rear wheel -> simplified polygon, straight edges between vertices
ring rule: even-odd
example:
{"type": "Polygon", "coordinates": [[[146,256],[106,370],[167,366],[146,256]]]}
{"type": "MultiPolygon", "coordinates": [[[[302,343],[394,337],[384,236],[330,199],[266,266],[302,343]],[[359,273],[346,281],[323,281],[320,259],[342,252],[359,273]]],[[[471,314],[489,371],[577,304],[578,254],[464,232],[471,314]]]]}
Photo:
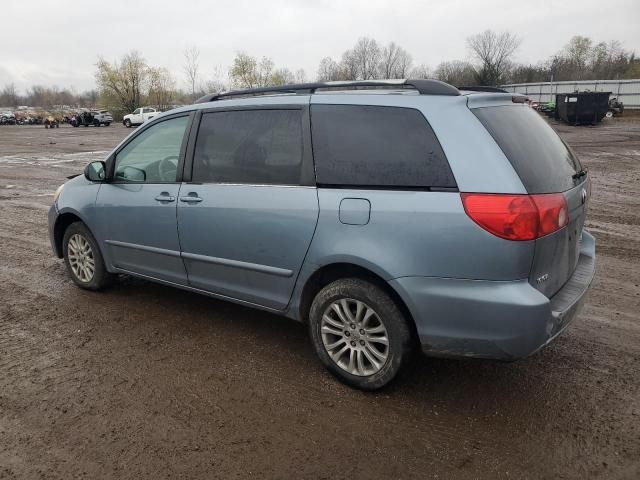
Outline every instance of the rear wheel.
{"type": "Polygon", "coordinates": [[[310,334],[315,349],[321,361],[330,372],[343,382],[362,390],[375,390],[383,387],[394,379],[409,356],[411,335],[407,321],[398,307],[390,296],[376,285],[363,280],[353,278],[338,280],[324,287],[316,296],[312,304],[309,317],[310,334]]]}
{"type": "Polygon", "coordinates": [[[99,290],[108,286],[113,282],[115,276],[107,271],[105,266],[104,261],[96,241],[91,233],[85,225],[81,222],[75,222],[69,226],[65,232],[63,239],[63,248],[64,260],[68,271],[73,281],[82,288],[92,290],[99,290]]]}

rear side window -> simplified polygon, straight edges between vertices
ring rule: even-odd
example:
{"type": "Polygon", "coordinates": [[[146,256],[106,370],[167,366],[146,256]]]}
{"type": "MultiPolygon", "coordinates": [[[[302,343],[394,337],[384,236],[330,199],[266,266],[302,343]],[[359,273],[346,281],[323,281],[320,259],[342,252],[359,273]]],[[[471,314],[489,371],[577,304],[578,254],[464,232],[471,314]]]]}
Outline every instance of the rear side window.
{"type": "Polygon", "coordinates": [[[249,110],[206,113],[202,117],[196,143],[193,168],[193,182],[203,182],[255,184],[274,184],[297,185],[303,183],[303,148],[301,110],[249,110]]]}
{"type": "Polygon", "coordinates": [[[417,110],[408,108],[348,105],[313,105],[311,111],[313,148],[318,184],[401,188],[456,187],[456,183],[439,141],[423,115],[417,110]]]}
{"type": "Polygon", "coordinates": [[[507,157],[529,193],[533,194],[563,192],[574,187],[577,182],[571,177],[582,168],[579,161],[568,147],[550,126],[537,113],[527,106],[515,105],[477,108],[472,111],[492,136],[507,157]]]}

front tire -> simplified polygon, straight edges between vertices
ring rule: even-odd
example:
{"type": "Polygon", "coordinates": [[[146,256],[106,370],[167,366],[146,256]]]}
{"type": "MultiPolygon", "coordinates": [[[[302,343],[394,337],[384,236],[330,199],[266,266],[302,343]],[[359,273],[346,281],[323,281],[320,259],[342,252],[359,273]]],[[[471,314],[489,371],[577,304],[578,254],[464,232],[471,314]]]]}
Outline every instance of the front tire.
{"type": "Polygon", "coordinates": [[[110,285],[113,281],[115,276],[107,271],[100,251],[96,241],[91,233],[85,225],[81,222],[75,222],[66,229],[63,239],[63,251],[65,264],[69,274],[74,282],[81,288],[91,290],[100,290],[110,285]]]}
{"type": "Polygon", "coordinates": [[[354,278],[338,280],[324,287],[316,296],[310,309],[309,320],[310,335],[316,352],[324,366],[341,381],[356,388],[369,391],[382,388],[394,379],[410,355],[411,351],[411,333],[407,320],[392,298],[379,287],[369,282],[354,278]]]}
{"type": "Polygon", "coordinates": [[[128,119],[127,118],[124,122],[125,127],[127,128],[131,128],[132,125],[130,120],[128,119]]]}

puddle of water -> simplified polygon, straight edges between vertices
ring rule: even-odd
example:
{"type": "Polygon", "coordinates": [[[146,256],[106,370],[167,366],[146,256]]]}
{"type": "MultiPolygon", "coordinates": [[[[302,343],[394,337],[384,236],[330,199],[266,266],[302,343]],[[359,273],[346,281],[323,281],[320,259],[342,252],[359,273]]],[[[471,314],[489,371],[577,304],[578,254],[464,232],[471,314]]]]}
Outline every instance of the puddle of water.
{"type": "Polygon", "coordinates": [[[109,152],[107,151],[88,151],[90,152],[60,153],[46,156],[38,155],[16,155],[0,156],[0,164],[12,166],[19,165],[35,165],[33,166],[44,165],[55,166],[66,163],[81,162],[86,163],[97,160],[103,160],[109,152]]]}

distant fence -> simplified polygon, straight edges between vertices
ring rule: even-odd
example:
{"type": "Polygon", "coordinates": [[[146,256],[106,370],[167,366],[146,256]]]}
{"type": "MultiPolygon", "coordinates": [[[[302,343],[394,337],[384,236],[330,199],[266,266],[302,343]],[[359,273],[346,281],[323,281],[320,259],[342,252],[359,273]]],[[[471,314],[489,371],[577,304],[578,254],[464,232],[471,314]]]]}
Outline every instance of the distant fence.
{"type": "Polygon", "coordinates": [[[532,101],[541,102],[555,101],[555,93],[571,93],[577,90],[582,91],[588,90],[592,91],[611,92],[611,97],[616,97],[624,103],[625,108],[640,108],[640,79],[631,79],[629,80],[598,80],[547,82],[512,84],[502,86],[506,91],[522,93],[528,96],[532,101]]]}

